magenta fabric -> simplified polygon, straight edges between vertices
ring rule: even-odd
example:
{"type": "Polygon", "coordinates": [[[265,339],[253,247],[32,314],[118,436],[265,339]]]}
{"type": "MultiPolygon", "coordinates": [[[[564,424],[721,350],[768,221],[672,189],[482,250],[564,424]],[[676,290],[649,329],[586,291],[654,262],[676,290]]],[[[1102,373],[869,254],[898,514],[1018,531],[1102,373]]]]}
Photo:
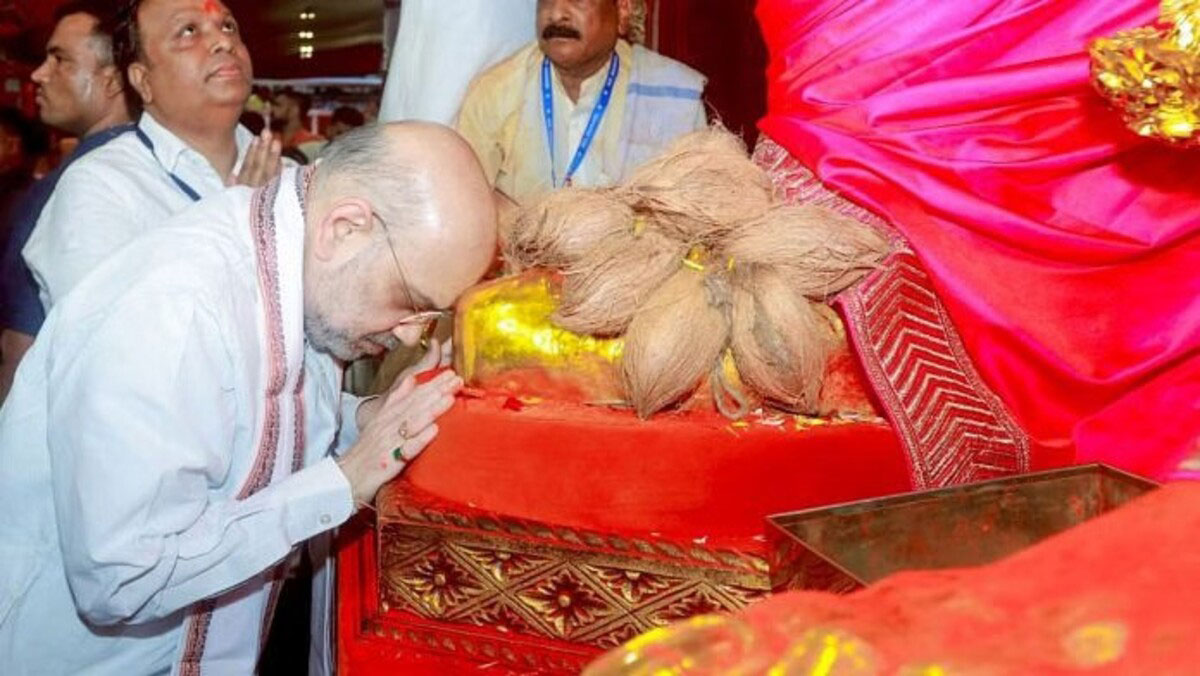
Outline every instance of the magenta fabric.
{"type": "Polygon", "coordinates": [[[1155,21],[1158,3],[1152,0],[760,0],[758,14],[771,55],[769,107],[760,128],[818,174],[826,184],[883,216],[906,237],[926,268],[981,375],[1007,405],[1037,448],[1075,448],[1077,460],[1099,460],[1160,478],[1200,447],[1200,152],[1167,149],[1129,133],[1088,84],[1087,45],[1091,39],[1155,21]]]}

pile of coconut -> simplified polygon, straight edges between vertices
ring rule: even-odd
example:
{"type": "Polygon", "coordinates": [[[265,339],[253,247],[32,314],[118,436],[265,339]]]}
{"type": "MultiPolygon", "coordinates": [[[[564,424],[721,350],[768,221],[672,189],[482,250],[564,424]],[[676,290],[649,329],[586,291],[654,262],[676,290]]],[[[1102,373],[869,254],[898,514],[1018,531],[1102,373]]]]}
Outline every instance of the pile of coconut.
{"type": "Polygon", "coordinates": [[[719,127],[682,136],[663,155],[641,167],[621,186],[599,189],[563,188],[528,206],[502,230],[504,254],[512,270],[541,266],[562,272],[561,305],[552,319],[568,331],[602,337],[623,337],[622,375],[629,401],[643,418],[683,400],[703,386],[713,387],[713,400],[728,418],[744,416],[751,401],[763,401],[787,411],[809,414],[815,412],[827,361],[839,342],[836,316],[825,302],[872,270],[890,249],[886,237],[859,221],[816,206],[790,206],[777,201],[770,178],[750,160],[740,138],[719,127]],[[731,354],[738,378],[729,378],[726,355],[731,354]]]}

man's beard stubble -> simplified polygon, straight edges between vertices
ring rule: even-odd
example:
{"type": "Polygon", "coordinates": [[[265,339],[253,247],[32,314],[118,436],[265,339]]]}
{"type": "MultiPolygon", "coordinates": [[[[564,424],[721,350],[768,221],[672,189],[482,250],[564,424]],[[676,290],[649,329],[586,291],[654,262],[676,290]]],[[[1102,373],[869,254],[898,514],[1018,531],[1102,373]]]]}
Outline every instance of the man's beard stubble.
{"type": "Polygon", "coordinates": [[[315,350],[329,354],[342,362],[349,363],[369,355],[370,351],[363,347],[364,342],[380,346],[385,352],[397,349],[401,343],[389,330],[355,339],[345,330],[337,329],[318,312],[314,311],[310,312],[306,311],[304,323],[306,339],[315,350]]]}

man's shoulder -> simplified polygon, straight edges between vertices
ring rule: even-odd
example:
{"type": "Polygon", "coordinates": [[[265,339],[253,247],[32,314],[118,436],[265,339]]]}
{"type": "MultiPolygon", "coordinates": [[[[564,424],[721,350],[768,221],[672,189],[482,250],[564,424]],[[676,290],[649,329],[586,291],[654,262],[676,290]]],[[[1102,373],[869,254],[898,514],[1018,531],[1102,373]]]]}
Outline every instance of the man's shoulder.
{"type": "Polygon", "coordinates": [[[702,93],[707,83],[707,79],[703,74],[681,62],[639,45],[634,45],[632,49],[636,72],[632,83],[642,87],[668,87],[688,92],[694,92],[698,95],[702,93]]]}
{"type": "Polygon", "coordinates": [[[508,92],[516,91],[518,98],[529,75],[531,67],[537,63],[540,52],[537,41],[534,40],[507,58],[482,72],[474,78],[468,90],[467,98],[482,96],[491,97],[508,92]]]}
{"type": "Polygon", "coordinates": [[[251,208],[253,189],[242,187],[235,187],[188,206],[181,211],[168,217],[160,226],[147,231],[116,250],[102,266],[108,269],[98,276],[125,276],[146,278],[156,284],[182,289],[207,289],[216,292],[226,289],[238,273],[252,264],[253,246],[246,223],[251,208]]]}
{"type": "MultiPolygon", "coordinates": [[[[136,176],[152,173],[158,166],[156,161],[149,151],[140,143],[135,134],[123,134],[75,159],[64,169],[56,184],[56,191],[81,184],[88,186],[120,184],[123,180],[130,181],[136,176]]],[[[113,195],[119,197],[124,195],[113,195]]]]}

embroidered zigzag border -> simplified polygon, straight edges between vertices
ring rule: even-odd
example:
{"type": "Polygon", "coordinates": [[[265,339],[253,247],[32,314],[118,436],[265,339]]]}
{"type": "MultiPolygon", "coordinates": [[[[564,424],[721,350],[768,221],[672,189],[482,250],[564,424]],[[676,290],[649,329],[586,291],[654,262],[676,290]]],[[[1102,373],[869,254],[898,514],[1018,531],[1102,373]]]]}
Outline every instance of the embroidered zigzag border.
{"type": "Polygon", "coordinates": [[[889,233],[897,250],[876,271],[836,300],[846,314],[848,330],[863,366],[908,455],[913,484],[916,489],[943,487],[1029,471],[1028,439],[999,400],[981,380],[933,288],[928,274],[900,235],[875,214],[823,186],[817,176],[765,135],[755,149],[754,161],[770,174],[781,198],[792,203],[815,204],[850,216],[889,233]]]}

